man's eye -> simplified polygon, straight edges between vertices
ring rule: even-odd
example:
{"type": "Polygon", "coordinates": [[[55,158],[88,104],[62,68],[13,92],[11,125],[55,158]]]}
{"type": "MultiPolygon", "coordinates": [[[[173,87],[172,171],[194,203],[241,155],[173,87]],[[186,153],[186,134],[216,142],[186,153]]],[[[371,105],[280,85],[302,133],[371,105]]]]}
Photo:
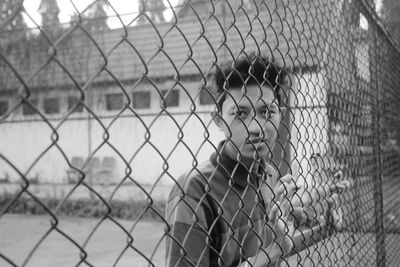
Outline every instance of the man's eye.
{"type": "Polygon", "coordinates": [[[241,110],[237,110],[236,112],[235,110],[235,115],[239,117],[243,117],[247,115],[246,114],[245,112],[241,110]]]}
{"type": "Polygon", "coordinates": [[[265,110],[261,111],[261,115],[269,119],[270,117],[271,119],[272,114],[276,113],[272,110],[268,109],[265,110]]]}

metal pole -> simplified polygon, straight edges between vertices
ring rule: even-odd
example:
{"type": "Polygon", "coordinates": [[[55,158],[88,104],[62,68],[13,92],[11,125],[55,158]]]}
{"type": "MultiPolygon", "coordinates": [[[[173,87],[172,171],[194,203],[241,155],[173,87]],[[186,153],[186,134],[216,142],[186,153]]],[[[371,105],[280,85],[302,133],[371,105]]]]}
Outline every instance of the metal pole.
{"type": "Polygon", "coordinates": [[[371,27],[372,35],[372,41],[369,49],[370,63],[371,84],[370,89],[376,93],[371,94],[373,97],[373,103],[375,107],[373,110],[373,125],[374,137],[373,155],[375,155],[376,163],[376,169],[374,173],[374,208],[375,222],[376,248],[376,266],[381,267],[386,266],[385,257],[386,259],[385,242],[385,235],[383,219],[383,197],[382,193],[383,179],[383,167],[381,145],[382,144],[381,113],[383,108],[381,103],[382,93],[379,84],[379,73],[380,69],[378,65],[379,61],[380,55],[377,55],[377,51],[379,51],[377,41],[377,30],[371,27]]]}

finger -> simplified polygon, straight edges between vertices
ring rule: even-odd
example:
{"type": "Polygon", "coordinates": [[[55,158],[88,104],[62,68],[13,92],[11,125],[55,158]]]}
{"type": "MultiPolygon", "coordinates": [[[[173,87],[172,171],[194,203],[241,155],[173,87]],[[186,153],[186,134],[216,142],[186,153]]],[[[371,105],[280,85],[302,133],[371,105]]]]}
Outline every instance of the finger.
{"type": "Polygon", "coordinates": [[[333,210],[331,211],[332,223],[335,229],[335,230],[339,231],[343,229],[343,214],[341,210],[341,209],[337,210],[333,210]]]}
{"type": "Polygon", "coordinates": [[[323,199],[327,197],[331,196],[332,192],[331,185],[326,183],[325,184],[321,184],[316,187],[316,192],[317,190],[318,197],[323,199]]]}
{"type": "Polygon", "coordinates": [[[278,202],[274,203],[270,211],[269,216],[269,220],[273,227],[278,229],[278,232],[280,229],[284,229],[286,225],[291,225],[294,229],[293,224],[293,220],[289,220],[289,209],[284,207],[286,205],[290,205],[290,203],[286,204],[284,204],[281,202],[278,202]]]}
{"type": "Polygon", "coordinates": [[[276,236],[276,238],[273,242],[278,246],[283,253],[285,255],[286,255],[291,252],[294,246],[293,239],[294,233],[294,229],[293,225],[282,218],[280,218],[277,222],[274,228],[274,232],[276,236]]]}
{"type": "Polygon", "coordinates": [[[285,198],[279,203],[281,203],[280,205],[282,213],[282,216],[287,217],[288,217],[290,212],[291,212],[292,208],[292,206],[290,202],[289,202],[287,198],[285,198]]]}
{"type": "Polygon", "coordinates": [[[334,178],[337,180],[339,180],[343,178],[343,172],[340,170],[334,174],[334,178]]]}
{"type": "Polygon", "coordinates": [[[286,175],[280,179],[279,180],[279,181],[281,185],[285,185],[287,187],[293,188],[297,190],[299,190],[301,187],[301,185],[297,184],[295,180],[292,175],[288,174],[286,175]]]}
{"type": "Polygon", "coordinates": [[[275,193],[275,198],[279,201],[283,199],[284,197],[289,199],[290,198],[292,197],[297,190],[299,190],[300,187],[296,185],[293,181],[289,181],[291,182],[286,182],[281,184],[278,186],[277,187],[274,193],[275,193]]]}
{"type": "Polygon", "coordinates": [[[332,184],[329,186],[330,190],[334,193],[341,193],[346,191],[352,188],[352,182],[349,180],[344,180],[337,183],[332,184]]]}
{"type": "Polygon", "coordinates": [[[331,197],[327,199],[329,210],[332,210],[335,206],[335,202],[333,198],[331,197]]]}
{"type": "Polygon", "coordinates": [[[297,224],[299,226],[303,225],[307,220],[307,215],[305,210],[301,207],[296,207],[296,209],[295,207],[291,213],[290,212],[289,219],[294,220],[297,224]]]}
{"type": "Polygon", "coordinates": [[[340,231],[343,229],[343,214],[342,210],[339,206],[339,197],[337,194],[333,194],[331,198],[328,199],[330,217],[332,221],[332,225],[334,226],[335,230],[340,231]]]}
{"type": "Polygon", "coordinates": [[[279,216],[275,225],[275,234],[279,235],[277,236],[282,236],[286,235],[291,236],[291,235],[294,231],[294,227],[292,222],[288,220],[287,221],[287,217],[281,216],[280,217],[279,216]]]}
{"type": "Polygon", "coordinates": [[[275,224],[279,216],[278,214],[280,210],[279,206],[280,204],[280,202],[272,202],[271,205],[272,205],[269,213],[269,221],[273,224],[275,224]]]}
{"type": "Polygon", "coordinates": [[[332,210],[337,208],[338,206],[339,208],[339,198],[338,194],[334,193],[336,194],[332,194],[327,200],[329,210],[332,210]]]}
{"type": "Polygon", "coordinates": [[[320,215],[317,219],[317,223],[318,222],[320,226],[325,226],[326,224],[326,217],[324,215],[320,215]]]}
{"type": "Polygon", "coordinates": [[[340,207],[339,206],[339,197],[337,193],[333,193],[335,194],[332,194],[331,198],[332,198],[334,203],[332,204],[334,204],[334,208],[340,207]]]}
{"type": "Polygon", "coordinates": [[[291,238],[292,240],[295,230],[295,228],[293,222],[289,221],[286,217],[283,216],[279,217],[275,225],[274,229],[276,236],[277,234],[277,240],[282,244],[286,244],[287,249],[292,243],[291,238]]]}
{"type": "Polygon", "coordinates": [[[294,182],[293,176],[290,174],[286,174],[286,175],[280,178],[279,180],[283,183],[287,183],[294,182]]]}

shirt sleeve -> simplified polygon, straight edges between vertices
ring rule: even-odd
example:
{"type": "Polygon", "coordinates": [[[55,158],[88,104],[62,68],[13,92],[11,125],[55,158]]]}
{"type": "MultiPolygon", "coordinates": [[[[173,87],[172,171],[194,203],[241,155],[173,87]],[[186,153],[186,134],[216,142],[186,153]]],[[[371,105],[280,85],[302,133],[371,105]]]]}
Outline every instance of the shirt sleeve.
{"type": "Polygon", "coordinates": [[[209,267],[209,248],[210,238],[208,238],[208,229],[206,217],[206,212],[207,206],[197,198],[192,196],[179,194],[171,198],[168,202],[166,208],[166,219],[168,223],[168,228],[166,242],[166,266],[171,267],[196,266],[209,267]]]}

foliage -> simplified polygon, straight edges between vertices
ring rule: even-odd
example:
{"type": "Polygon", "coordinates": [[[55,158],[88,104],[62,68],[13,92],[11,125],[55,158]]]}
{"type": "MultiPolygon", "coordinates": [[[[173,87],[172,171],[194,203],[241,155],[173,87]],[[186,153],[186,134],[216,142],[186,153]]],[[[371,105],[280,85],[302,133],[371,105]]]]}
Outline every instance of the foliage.
{"type": "MultiPolygon", "coordinates": [[[[146,13],[149,18],[152,22],[160,23],[165,22],[165,18],[163,12],[164,12],[166,8],[162,0],[140,0],[139,3],[139,9],[142,13],[146,13]]],[[[143,16],[139,16],[138,20],[138,24],[142,24],[147,23],[147,19],[143,16]]]]}
{"type": "MultiPolygon", "coordinates": [[[[147,201],[138,201],[134,200],[126,201],[112,201],[109,205],[110,209],[101,201],[97,199],[74,199],[68,200],[57,210],[57,215],[85,217],[94,217],[98,218],[108,215],[117,218],[133,220],[138,218],[150,220],[161,220],[160,216],[164,214],[165,203],[161,201],[153,202],[151,206],[147,201]]],[[[7,193],[0,196],[0,215],[5,212],[12,213],[17,213],[34,214],[36,215],[49,213],[49,211],[54,213],[61,200],[50,198],[40,199],[40,202],[30,197],[20,197],[14,201],[15,195],[7,193]],[[6,211],[4,209],[8,207],[6,211]]]]}
{"type": "Polygon", "coordinates": [[[7,21],[9,22],[4,25],[3,24],[0,28],[2,32],[7,31],[16,30],[24,28],[26,28],[26,25],[23,19],[22,14],[20,11],[20,7],[22,6],[22,0],[3,0],[1,4],[0,5],[0,15],[1,21],[7,21]]]}
{"type": "Polygon", "coordinates": [[[388,27],[389,33],[392,36],[398,47],[399,50],[400,48],[400,28],[399,30],[400,22],[400,18],[399,14],[400,10],[400,2],[397,0],[383,0],[382,5],[381,12],[383,20],[387,27],[388,27]]]}

